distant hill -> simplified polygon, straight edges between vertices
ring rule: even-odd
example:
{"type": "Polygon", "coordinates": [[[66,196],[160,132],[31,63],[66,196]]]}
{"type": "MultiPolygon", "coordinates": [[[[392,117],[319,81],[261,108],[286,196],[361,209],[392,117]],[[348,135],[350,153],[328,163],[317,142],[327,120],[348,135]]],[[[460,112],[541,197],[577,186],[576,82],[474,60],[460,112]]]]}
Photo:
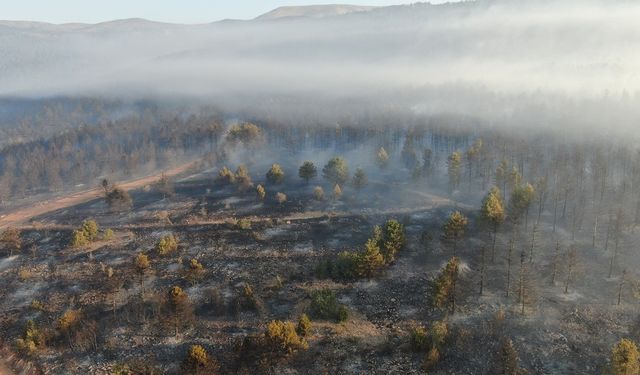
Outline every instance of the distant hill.
{"type": "Polygon", "coordinates": [[[138,19],[129,19],[93,24],[53,24],[30,22],[0,21],[0,96],[107,95],[142,97],[146,95],[175,95],[229,97],[233,95],[298,95],[315,92],[349,94],[375,93],[381,90],[404,90],[429,85],[468,85],[493,89],[501,92],[539,90],[600,93],[606,90],[640,92],[640,79],[637,72],[640,37],[637,26],[640,15],[640,2],[595,0],[480,0],[440,4],[420,3],[382,7],[339,5],[322,5],[278,8],[250,21],[229,20],[197,25],[170,24],[138,19]]]}
{"type": "Polygon", "coordinates": [[[360,6],[340,4],[334,4],[330,5],[321,5],[299,6],[282,6],[257,17],[258,20],[270,20],[289,17],[297,17],[320,18],[343,15],[351,13],[364,12],[370,11],[376,8],[372,6],[360,6]]]}

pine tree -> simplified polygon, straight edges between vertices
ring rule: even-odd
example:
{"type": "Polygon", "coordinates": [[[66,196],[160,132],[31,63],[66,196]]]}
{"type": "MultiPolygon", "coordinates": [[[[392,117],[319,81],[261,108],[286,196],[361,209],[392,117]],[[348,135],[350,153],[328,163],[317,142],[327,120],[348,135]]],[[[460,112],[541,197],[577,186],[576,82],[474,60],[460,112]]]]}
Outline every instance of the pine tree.
{"type": "Polygon", "coordinates": [[[314,164],[310,161],[306,161],[300,166],[299,171],[299,177],[305,181],[308,184],[310,180],[316,177],[317,175],[317,169],[314,164]]]}
{"type": "Polygon", "coordinates": [[[458,211],[454,211],[450,216],[447,221],[443,226],[443,234],[444,238],[453,242],[453,254],[455,257],[457,250],[457,244],[460,238],[462,238],[468,224],[468,220],[462,213],[458,211]]]}
{"type": "Polygon", "coordinates": [[[389,162],[389,156],[385,149],[383,147],[379,147],[381,148],[377,151],[376,158],[376,163],[379,167],[380,169],[384,169],[388,166],[389,162]]]}
{"type": "Polygon", "coordinates": [[[485,197],[482,203],[480,215],[483,221],[492,227],[493,231],[492,248],[492,262],[495,261],[495,251],[498,227],[504,222],[505,215],[503,202],[501,198],[500,191],[497,187],[493,187],[485,197]]]}
{"type": "Polygon", "coordinates": [[[361,189],[367,184],[367,178],[363,169],[359,167],[358,167],[355,172],[352,180],[352,184],[355,189],[359,191],[361,189]]]}

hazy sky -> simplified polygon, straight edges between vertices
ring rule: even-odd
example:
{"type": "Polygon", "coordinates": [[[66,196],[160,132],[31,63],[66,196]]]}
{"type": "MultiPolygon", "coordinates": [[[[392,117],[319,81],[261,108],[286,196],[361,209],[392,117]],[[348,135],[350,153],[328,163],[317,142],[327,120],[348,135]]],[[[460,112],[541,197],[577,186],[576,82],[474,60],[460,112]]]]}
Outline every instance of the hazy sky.
{"type": "MultiPolygon", "coordinates": [[[[182,23],[205,23],[227,18],[240,19],[250,19],[277,7],[287,5],[302,5],[344,3],[362,5],[390,5],[413,2],[398,0],[356,0],[350,1],[294,0],[143,0],[0,0],[0,20],[23,20],[40,21],[56,23],[81,22],[93,23],[124,18],[143,18],[158,21],[182,23]]],[[[445,0],[432,0],[431,3],[441,3],[445,0]]]]}

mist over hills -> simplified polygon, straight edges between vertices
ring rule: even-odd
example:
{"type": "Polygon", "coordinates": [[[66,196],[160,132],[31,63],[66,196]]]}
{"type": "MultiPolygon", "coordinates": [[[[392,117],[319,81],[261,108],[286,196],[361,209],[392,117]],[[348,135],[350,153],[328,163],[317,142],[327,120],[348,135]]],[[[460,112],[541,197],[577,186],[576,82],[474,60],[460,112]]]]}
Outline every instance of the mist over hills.
{"type": "Polygon", "coordinates": [[[71,96],[110,96],[130,98],[186,98],[215,102],[228,107],[257,107],[274,100],[318,102],[318,98],[329,102],[347,99],[392,103],[421,111],[472,113],[494,112],[497,103],[504,113],[514,113],[522,103],[557,107],[558,117],[583,113],[582,108],[608,113],[613,101],[616,111],[625,110],[625,121],[631,124],[636,120],[635,104],[640,78],[637,74],[640,31],[636,24],[640,16],[640,5],[630,2],[514,1],[498,0],[431,5],[426,3],[384,7],[357,7],[342,5],[280,8],[249,21],[229,20],[198,25],[167,24],[139,19],[120,20],[92,25],[82,24],[54,24],[0,21],[0,96],[22,97],[71,96]],[[594,100],[600,104],[599,111],[593,110],[594,100]]]}

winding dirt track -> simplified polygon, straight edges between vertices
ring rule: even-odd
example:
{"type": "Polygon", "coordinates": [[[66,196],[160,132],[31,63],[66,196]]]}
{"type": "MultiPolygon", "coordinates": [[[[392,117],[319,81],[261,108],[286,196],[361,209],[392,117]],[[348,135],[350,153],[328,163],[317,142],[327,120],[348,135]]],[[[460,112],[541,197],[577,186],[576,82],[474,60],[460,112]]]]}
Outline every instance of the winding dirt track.
{"type": "MultiPolygon", "coordinates": [[[[98,187],[37,203],[33,205],[16,209],[7,213],[0,215],[0,229],[22,224],[37,216],[57,210],[70,207],[96,199],[103,195],[102,189],[98,187]]],[[[168,177],[172,177],[184,173],[196,164],[196,160],[162,172],[118,184],[118,187],[128,191],[143,187],[156,181],[161,177],[163,173],[168,177]]],[[[0,369],[0,375],[2,375],[1,368],[0,369]]]]}

